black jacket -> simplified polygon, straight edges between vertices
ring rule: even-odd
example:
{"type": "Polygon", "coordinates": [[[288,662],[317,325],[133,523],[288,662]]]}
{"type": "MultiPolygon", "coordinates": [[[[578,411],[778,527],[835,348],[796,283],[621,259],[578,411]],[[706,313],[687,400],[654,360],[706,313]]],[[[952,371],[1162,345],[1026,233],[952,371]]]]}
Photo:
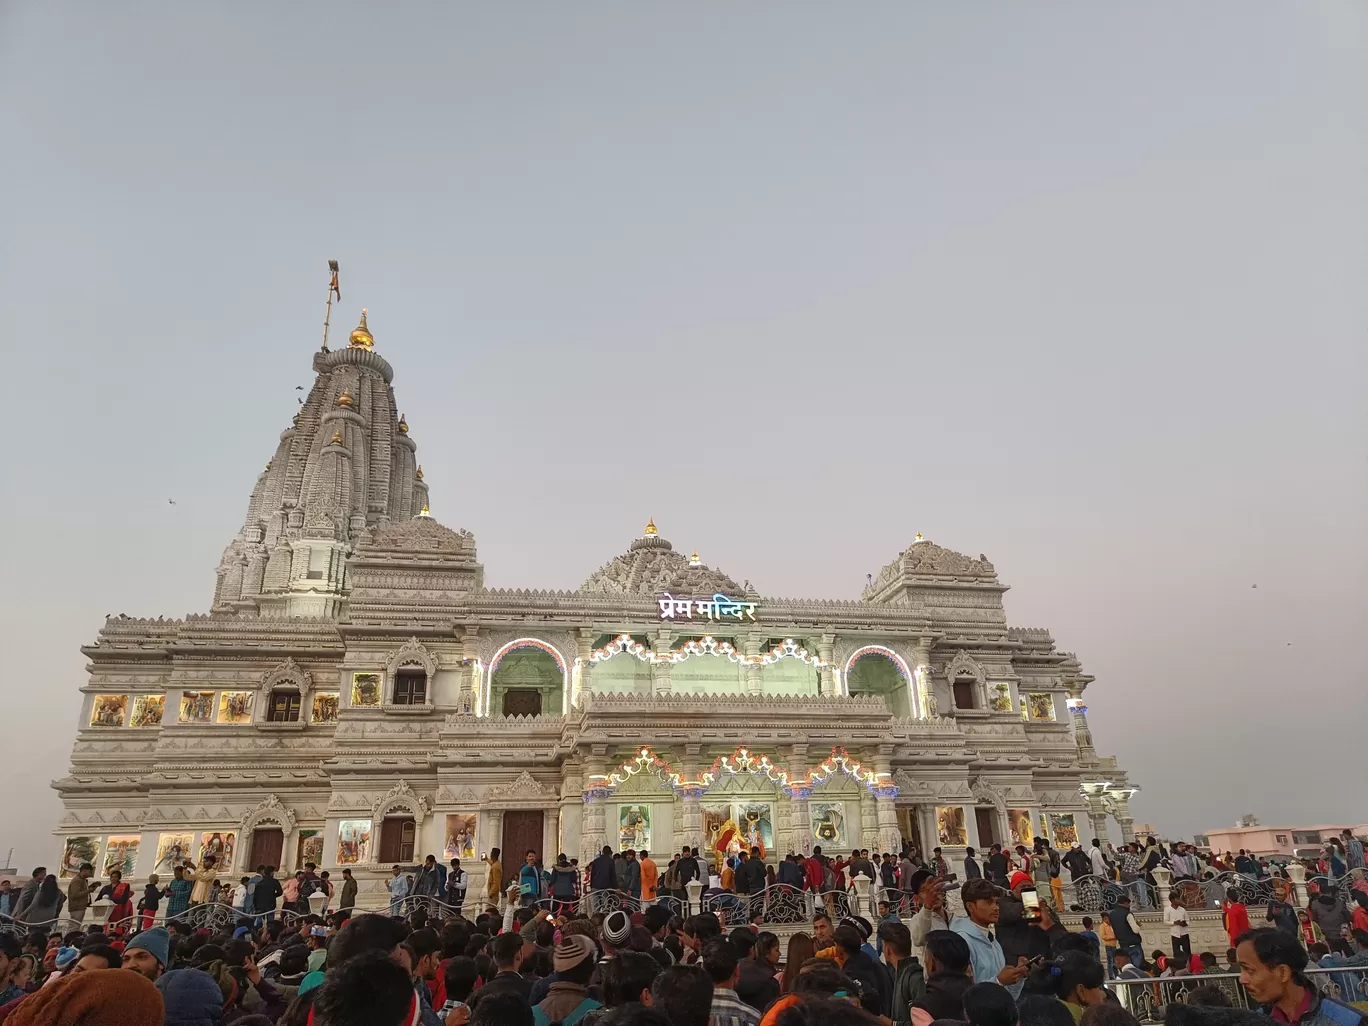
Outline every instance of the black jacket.
{"type": "Polygon", "coordinates": [[[524,1002],[528,1001],[532,988],[532,982],[516,972],[504,970],[499,972],[488,982],[473,992],[468,1003],[473,1013],[479,1002],[487,996],[514,993],[524,1002]]]}
{"type": "Polygon", "coordinates": [[[763,1013],[779,997],[780,989],[773,967],[749,957],[741,960],[739,967],[740,971],[735,990],[740,1000],[763,1013]]]}
{"type": "Polygon", "coordinates": [[[955,973],[938,971],[931,974],[926,980],[924,997],[913,1002],[912,1007],[923,1009],[932,1015],[933,1020],[940,1019],[964,1020],[963,995],[975,982],[973,978],[963,973],[955,973]]]}
{"type": "Polygon", "coordinates": [[[764,890],[766,881],[765,864],[760,858],[749,858],[740,864],[736,871],[735,887],[738,892],[749,894],[755,894],[764,890]]]}
{"type": "Polygon", "coordinates": [[[870,958],[866,953],[860,951],[847,956],[843,970],[845,974],[861,986],[861,1006],[872,1015],[881,1015],[891,1002],[892,983],[884,967],[870,958]]]}
{"type": "Polygon", "coordinates": [[[590,887],[594,890],[613,890],[617,888],[616,869],[612,855],[601,854],[590,863],[590,887]]]}
{"type": "Polygon", "coordinates": [[[278,898],[284,893],[280,883],[274,876],[263,876],[257,883],[253,891],[253,909],[256,913],[261,914],[275,911],[278,898]]]}

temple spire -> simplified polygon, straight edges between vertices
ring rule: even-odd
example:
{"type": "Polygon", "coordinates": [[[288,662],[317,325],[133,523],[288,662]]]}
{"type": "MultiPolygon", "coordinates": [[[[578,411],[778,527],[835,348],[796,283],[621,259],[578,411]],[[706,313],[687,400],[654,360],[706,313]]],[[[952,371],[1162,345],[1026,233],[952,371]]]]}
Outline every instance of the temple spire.
{"type": "Polygon", "coordinates": [[[358,326],[350,333],[349,347],[372,350],[374,341],[367,324],[367,308],[363,308],[358,326]]]}

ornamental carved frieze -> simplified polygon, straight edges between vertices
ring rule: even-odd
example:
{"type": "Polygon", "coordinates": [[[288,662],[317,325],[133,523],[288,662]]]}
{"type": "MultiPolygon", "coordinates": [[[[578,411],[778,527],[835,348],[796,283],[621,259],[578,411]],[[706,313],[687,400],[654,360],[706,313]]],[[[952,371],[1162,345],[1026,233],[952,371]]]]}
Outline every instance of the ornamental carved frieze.
{"type": "Polygon", "coordinates": [[[371,819],[376,822],[383,819],[385,815],[397,809],[407,810],[413,817],[416,825],[421,825],[430,813],[430,808],[427,798],[419,795],[413,790],[406,780],[401,779],[383,795],[375,800],[371,808],[371,819]]]}
{"type": "Polygon", "coordinates": [[[943,675],[947,680],[952,681],[968,677],[979,683],[983,683],[986,679],[986,675],[982,665],[975,660],[964,651],[960,650],[956,652],[954,656],[944,667],[943,675]]]}
{"type": "Polygon", "coordinates": [[[292,657],[287,659],[261,676],[259,687],[267,695],[273,688],[283,685],[292,685],[299,690],[302,700],[306,699],[313,687],[312,675],[302,667],[292,657]]]}

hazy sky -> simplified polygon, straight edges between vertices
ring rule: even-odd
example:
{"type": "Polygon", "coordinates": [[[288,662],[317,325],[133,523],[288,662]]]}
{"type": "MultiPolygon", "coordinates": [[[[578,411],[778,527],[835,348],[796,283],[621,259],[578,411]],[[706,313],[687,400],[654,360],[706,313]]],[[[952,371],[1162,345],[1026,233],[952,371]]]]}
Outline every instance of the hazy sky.
{"type": "Polygon", "coordinates": [[[0,1],[0,331],[6,360],[0,540],[6,787],[0,842],[23,865],[56,858],[54,779],[67,771],[87,644],[108,612],[171,617],[208,609],[219,552],[240,524],[251,485],[290,419],[319,341],[328,257],[342,262],[342,333],[364,306],[417,443],[438,519],[474,531],[490,585],[570,588],[627,545],[650,514],[674,543],[773,596],[851,597],[918,532],[998,566],[1013,624],[1045,627],[1098,678],[1089,695],[1096,743],[1131,770],[1137,819],[1183,835],[1255,812],[1266,822],[1368,821],[1363,784],[1365,575],[1368,283],[1368,6],[1335,2],[1009,3],[96,3],[0,1]]]}

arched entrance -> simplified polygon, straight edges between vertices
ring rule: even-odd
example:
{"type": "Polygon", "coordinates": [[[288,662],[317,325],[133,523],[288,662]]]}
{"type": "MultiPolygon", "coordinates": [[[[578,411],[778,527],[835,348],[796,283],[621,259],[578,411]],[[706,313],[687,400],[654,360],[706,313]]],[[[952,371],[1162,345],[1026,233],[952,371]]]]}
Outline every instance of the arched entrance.
{"type": "Polygon", "coordinates": [[[871,646],[855,653],[847,664],[846,674],[847,690],[850,695],[876,695],[882,697],[890,710],[895,716],[907,718],[914,714],[914,706],[909,687],[910,676],[901,660],[891,651],[880,647],[871,646]]]}
{"type": "Polygon", "coordinates": [[[538,647],[523,647],[504,654],[490,676],[490,709],[493,716],[536,715],[561,715],[563,711],[564,672],[551,654],[538,647]]]}

